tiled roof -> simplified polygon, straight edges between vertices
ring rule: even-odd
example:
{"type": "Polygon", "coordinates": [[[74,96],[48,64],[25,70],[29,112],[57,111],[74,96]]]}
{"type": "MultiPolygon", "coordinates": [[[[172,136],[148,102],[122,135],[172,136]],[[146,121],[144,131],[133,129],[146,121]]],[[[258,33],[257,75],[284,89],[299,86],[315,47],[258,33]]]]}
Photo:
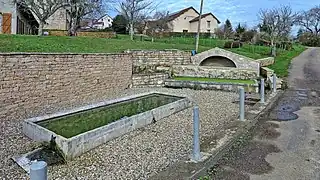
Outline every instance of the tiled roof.
{"type": "Polygon", "coordinates": [[[189,10],[192,9],[198,14],[199,14],[197,10],[192,7],[187,7],[189,8],[186,8],[177,12],[174,13],[169,16],[169,21],[171,21],[175,19],[189,10]]]}
{"type": "MultiPolygon", "coordinates": [[[[206,13],[207,14],[203,14],[201,17],[201,19],[206,17],[210,15],[211,15],[216,19],[219,24],[220,24],[220,21],[215,17],[217,16],[215,16],[211,13],[206,13]]],[[[195,22],[199,20],[199,16],[189,21],[190,23],[195,22]]]]}

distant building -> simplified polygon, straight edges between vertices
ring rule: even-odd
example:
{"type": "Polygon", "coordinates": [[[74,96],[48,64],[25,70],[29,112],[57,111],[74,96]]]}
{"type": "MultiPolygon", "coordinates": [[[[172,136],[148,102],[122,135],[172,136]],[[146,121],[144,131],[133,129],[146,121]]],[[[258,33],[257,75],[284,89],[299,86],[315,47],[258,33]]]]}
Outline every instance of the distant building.
{"type": "MultiPolygon", "coordinates": [[[[172,14],[168,16],[168,22],[169,30],[167,31],[174,32],[197,32],[199,19],[200,15],[196,9],[192,7],[188,7],[172,14]]],[[[200,32],[203,33],[214,33],[220,23],[220,22],[216,16],[211,13],[206,13],[201,16],[201,27],[200,32]]]]}
{"type": "Polygon", "coordinates": [[[88,18],[81,21],[81,29],[104,29],[112,27],[113,20],[108,14],[104,15],[98,19],[88,19],[88,18]]]}

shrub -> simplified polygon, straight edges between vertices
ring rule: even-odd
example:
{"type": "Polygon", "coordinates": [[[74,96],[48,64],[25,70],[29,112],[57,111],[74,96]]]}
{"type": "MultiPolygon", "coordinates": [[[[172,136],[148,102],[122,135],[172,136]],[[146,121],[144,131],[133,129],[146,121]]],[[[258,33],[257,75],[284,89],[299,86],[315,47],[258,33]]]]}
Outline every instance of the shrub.
{"type": "Polygon", "coordinates": [[[317,36],[311,33],[306,33],[302,34],[299,38],[299,40],[303,45],[316,47],[320,47],[320,36],[317,36]]]}
{"type": "Polygon", "coordinates": [[[226,43],[225,41],[224,48],[239,48],[243,46],[243,44],[241,42],[237,41],[227,41],[226,43]]]}

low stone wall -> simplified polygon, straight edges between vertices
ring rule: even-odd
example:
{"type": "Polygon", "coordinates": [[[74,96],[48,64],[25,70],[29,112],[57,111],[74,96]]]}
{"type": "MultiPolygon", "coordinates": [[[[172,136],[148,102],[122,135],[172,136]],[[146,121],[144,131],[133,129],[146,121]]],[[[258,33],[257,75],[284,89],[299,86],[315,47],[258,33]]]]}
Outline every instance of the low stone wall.
{"type": "Polygon", "coordinates": [[[266,67],[262,67],[261,69],[261,73],[260,71],[262,77],[266,77],[264,78],[270,77],[274,74],[274,70],[271,69],[266,67]]]}
{"type": "Polygon", "coordinates": [[[166,87],[181,88],[187,88],[199,90],[201,89],[210,90],[218,90],[235,92],[239,92],[239,88],[243,87],[245,90],[245,92],[256,93],[260,92],[259,91],[259,87],[258,83],[257,83],[253,85],[244,84],[236,83],[223,83],[209,82],[189,81],[185,81],[173,80],[169,79],[165,81],[165,85],[166,87]]]}
{"type": "Polygon", "coordinates": [[[164,85],[165,80],[168,79],[169,75],[164,73],[157,73],[155,74],[134,74],[132,78],[132,86],[135,87],[141,88],[142,87],[163,87],[164,85]]]}
{"type": "MultiPolygon", "coordinates": [[[[79,31],[81,32],[77,32],[77,36],[91,37],[106,38],[112,38],[116,37],[116,33],[114,32],[107,32],[91,31],[79,31]]],[[[51,36],[66,36],[68,35],[68,31],[66,30],[46,30],[49,34],[51,36]]]]}
{"type": "Polygon", "coordinates": [[[188,65],[190,66],[173,66],[173,75],[176,76],[182,76],[201,77],[216,78],[237,79],[257,79],[259,76],[259,70],[244,69],[232,68],[213,68],[202,66],[192,66],[188,65]]]}
{"type": "Polygon", "coordinates": [[[132,73],[132,63],[130,54],[75,54],[21,53],[0,53],[0,64],[1,68],[0,81],[0,119],[23,119],[37,115],[48,113],[57,108],[68,108],[85,104],[89,102],[100,101],[107,92],[122,90],[129,87],[131,83],[132,73]]]}
{"type": "Polygon", "coordinates": [[[264,58],[256,60],[256,62],[259,62],[260,63],[260,67],[265,67],[271,65],[275,63],[275,61],[274,57],[266,57],[268,58],[264,58]]]}
{"type": "Polygon", "coordinates": [[[159,67],[170,67],[173,65],[182,65],[191,64],[190,57],[191,57],[191,53],[178,50],[129,50],[124,52],[129,53],[133,54],[132,55],[133,67],[133,73],[159,72],[158,71],[159,67]]]}

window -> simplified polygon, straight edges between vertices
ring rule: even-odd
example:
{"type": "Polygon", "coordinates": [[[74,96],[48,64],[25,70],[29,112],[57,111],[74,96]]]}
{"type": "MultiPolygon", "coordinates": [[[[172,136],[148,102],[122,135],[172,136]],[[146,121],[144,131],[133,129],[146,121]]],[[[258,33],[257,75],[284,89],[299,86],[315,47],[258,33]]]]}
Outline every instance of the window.
{"type": "Polygon", "coordinates": [[[208,30],[206,31],[209,33],[212,31],[208,30]]]}
{"type": "Polygon", "coordinates": [[[211,24],[211,21],[207,21],[207,28],[210,28],[211,24]]]}
{"type": "Polygon", "coordinates": [[[183,30],[183,33],[187,33],[189,31],[187,30],[183,30]]]}

